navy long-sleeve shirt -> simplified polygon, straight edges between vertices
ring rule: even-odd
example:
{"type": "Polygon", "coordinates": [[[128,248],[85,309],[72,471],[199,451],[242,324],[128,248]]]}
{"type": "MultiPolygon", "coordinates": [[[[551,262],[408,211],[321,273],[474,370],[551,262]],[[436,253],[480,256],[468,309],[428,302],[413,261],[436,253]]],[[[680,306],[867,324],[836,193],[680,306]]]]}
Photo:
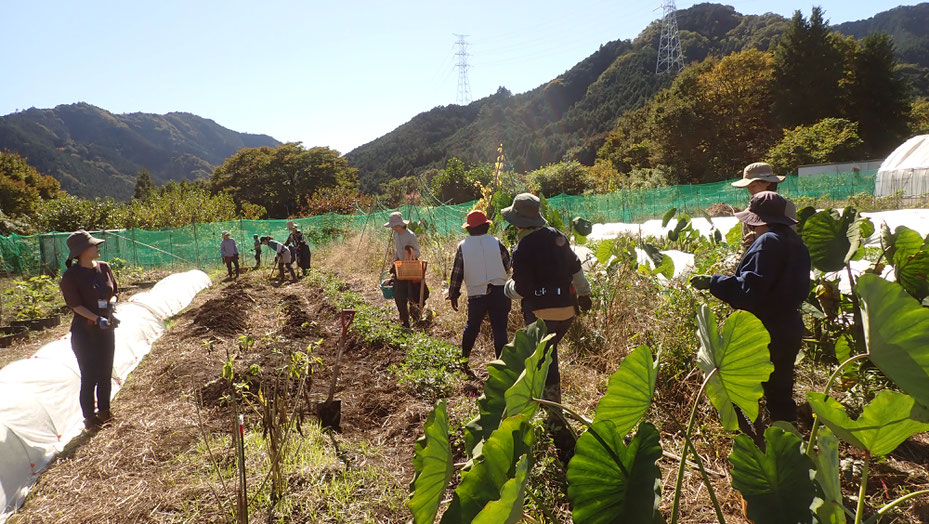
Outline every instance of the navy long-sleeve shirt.
{"type": "Polygon", "coordinates": [[[712,275],[709,292],[733,307],[751,312],[760,319],[769,332],[773,343],[783,340],[799,341],[802,337],[803,326],[798,307],[809,295],[811,262],[808,250],[796,234],[786,226],[776,224],[767,232],[758,237],[743,256],[733,276],[712,275]]]}

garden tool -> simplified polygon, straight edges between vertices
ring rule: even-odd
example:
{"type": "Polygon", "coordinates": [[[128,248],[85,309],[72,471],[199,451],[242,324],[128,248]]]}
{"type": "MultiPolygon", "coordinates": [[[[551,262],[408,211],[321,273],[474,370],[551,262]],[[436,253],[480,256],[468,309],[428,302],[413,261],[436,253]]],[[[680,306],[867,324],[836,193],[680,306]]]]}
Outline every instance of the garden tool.
{"type": "Polygon", "coordinates": [[[353,321],[355,313],[354,309],[342,309],[340,313],[341,335],[338,344],[338,348],[331,379],[327,400],[317,406],[317,414],[323,428],[329,428],[340,431],[341,411],[341,400],[333,399],[340,369],[340,363],[345,347],[348,328],[353,321]]]}

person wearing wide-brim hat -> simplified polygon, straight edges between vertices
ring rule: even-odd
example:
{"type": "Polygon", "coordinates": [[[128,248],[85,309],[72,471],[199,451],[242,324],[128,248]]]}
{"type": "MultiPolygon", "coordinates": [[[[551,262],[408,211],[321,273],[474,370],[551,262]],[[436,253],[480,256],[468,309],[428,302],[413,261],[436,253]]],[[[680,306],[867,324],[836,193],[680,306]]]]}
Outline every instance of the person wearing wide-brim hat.
{"type": "Polygon", "coordinates": [[[287,221],[286,226],[290,233],[284,243],[285,246],[294,245],[295,251],[295,256],[298,267],[302,269],[302,276],[306,276],[310,270],[311,264],[311,251],[308,244],[305,240],[304,236],[294,221],[287,221]]]}
{"type": "Polygon", "coordinates": [[[507,280],[507,274],[510,263],[510,254],[504,245],[496,238],[488,233],[492,224],[483,210],[472,210],[467,215],[463,227],[470,235],[460,242],[457,247],[450,278],[448,295],[452,308],[457,312],[463,282],[467,292],[467,319],[462,336],[461,346],[464,370],[468,372],[467,362],[478,335],[485,316],[489,316],[493,337],[494,354],[499,359],[502,349],[508,341],[507,325],[512,300],[506,296],[504,288],[507,280]]]}
{"type": "MultiPolygon", "coordinates": [[[[390,268],[393,278],[394,301],[397,308],[401,324],[405,327],[410,327],[410,304],[416,305],[413,311],[415,319],[421,314],[419,310],[420,282],[396,279],[396,271],[393,262],[406,259],[418,259],[421,254],[417,236],[407,228],[409,222],[403,219],[401,212],[392,212],[383,227],[392,229],[393,248],[390,268]]],[[[425,298],[429,298],[429,289],[427,285],[422,293],[425,298]]]]}
{"type": "Polygon", "coordinates": [[[81,374],[79,400],[86,429],[94,431],[111,418],[110,406],[111,382],[115,349],[115,337],[114,328],[120,323],[113,314],[117,298],[118,286],[109,265],[96,259],[100,257],[99,246],[104,240],[95,238],[82,229],[71,234],[66,241],[69,252],[66,262],[67,269],[62,276],[60,286],[66,305],[75,313],[70,328],[72,349],[76,357],[81,374]]]}
{"type": "MultiPolygon", "coordinates": [[[[590,287],[584,275],[580,260],[571,248],[567,238],[559,231],[547,226],[547,222],[540,214],[540,199],[528,192],[516,195],[511,206],[503,209],[501,213],[505,220],[517,228],[518,243],[512,254],[512,279],[506,283],[505,292],[512,299],[520,299],[524,321],[527,326],[539,319],[543,320],[548,332],[555,335],[549,342],[552,359],[543,396],[550,401],[561,402],[558,344],[572,323],[576,313],[575,305],[585,312],[591,308],[590,287]]],[[[553,437],[562,460],[566,462],[573,452],[573,437],[558,417],[552,415],[548,422],[553,431],[553,437]]]]}
{"type": "MultiPolygon", "coordinates": [[[[742,178],[732,183],[732,187],[745,188],[748,192],[750,197],[762,191],[777,191],[778,184],[785,181],[786,177],[774,174],[773,166],[764,162],[756,162],[746,166],[743,170],[742,178]]],[[[742,222],[742,240],[741,245],[744,251],[756,240],[750,229],[742,222]]],[[[789,199],[786,198],[785,216],[795,219],[797,215],[796,205],[789,199]]]]}
{"type": "Polygon", "coordinates": [[[697,275],[690,280],[697,289],[707,289],[715,296],[735,308],[751,312],[763,323],[770,336],[769,351],[774,370],[768,381],[763,384],[768,412],[772,420],[796,421],[796,404],[792,398],[794,362],[800,349],[804,327],[798,307],[809,295],[811,262],[809,252],[799,236],[791,227],[798,221],[786,215],[787,199],[773,191],[763,191],[753,195],[747,210],[736,213],[736,217],[755,233],[755,240],[743,256],[733,276],[715,275],[697,275]]]}
{"type": "Polygon", "coordinates": [[[222,240],[220,245],[221,257],[227,268],[228,276],[229,279],[240,277],[240,271],[238,259],[239,253],[235,240],[233,239],[228,231],[222,231],[222,240]],[[235,266],[235,275],[233,276],[232,267],[235,266]]]}

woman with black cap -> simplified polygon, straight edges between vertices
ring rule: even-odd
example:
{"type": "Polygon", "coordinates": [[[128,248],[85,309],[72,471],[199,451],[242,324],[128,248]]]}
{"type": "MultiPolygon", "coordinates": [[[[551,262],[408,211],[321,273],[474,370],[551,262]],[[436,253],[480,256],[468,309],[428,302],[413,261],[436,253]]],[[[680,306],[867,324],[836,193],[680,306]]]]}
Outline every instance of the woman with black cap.
{"type": "Polygon", "coordinates": [[[107,263],[95,260],[100,257],[98,245],[105,241],[93,237],[83,229],[69,235],[66,243],[69,250],[66,270],[60,282],[60,287],[66,304],[75,314],[70,328],[72,349],[77,359],[81,375],[79,399],[86,430],[96,430],[111,418],[110,405],[111,381],[115,348],[115,328],[119,322],[112,314],[117,298],[118,287],[112,272],[107,263]]]}

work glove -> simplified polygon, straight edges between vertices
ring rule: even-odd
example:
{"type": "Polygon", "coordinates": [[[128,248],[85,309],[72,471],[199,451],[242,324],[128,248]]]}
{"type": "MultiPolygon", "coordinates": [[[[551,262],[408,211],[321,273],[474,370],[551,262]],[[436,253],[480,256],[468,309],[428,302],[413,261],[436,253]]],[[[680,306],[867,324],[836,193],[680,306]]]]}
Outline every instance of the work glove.
{"type": "Polygon", "coordinates": [[[451,306],[454,311],[458,311],[458,297],[451,297],[451,296],[447,298],[450,302],[451,306]]]}
{"type": "Polygon", "coordinates": [[[581,311],[587,313],[592,307],[592,301],[590,295],[584,295],[582,296],[578,296],[577,301],[578,299],[578,306],[581,311]]]}
{"type": "Polygon", "coordinates": [[[121,321],[116,317],[112,315],[109,316],[108,322],[110,326],[111,327],[115,329],[116,328],[120,325],[121,321]]]}
{"type": "Polygon", "coordinates": [[[101,329],[109,329],[111,326],[109,321],[106,317],[102,316],[98,316],[97,320],[96,321],[96,325],[101,329]]]}
{"type": "Polygon", "coordinates": [[[690,283],[695,289],[704,290],[708,290],[710,287],[711,275],[702,274],[700,275],[696,275],[690,279],[690,283]]]}

